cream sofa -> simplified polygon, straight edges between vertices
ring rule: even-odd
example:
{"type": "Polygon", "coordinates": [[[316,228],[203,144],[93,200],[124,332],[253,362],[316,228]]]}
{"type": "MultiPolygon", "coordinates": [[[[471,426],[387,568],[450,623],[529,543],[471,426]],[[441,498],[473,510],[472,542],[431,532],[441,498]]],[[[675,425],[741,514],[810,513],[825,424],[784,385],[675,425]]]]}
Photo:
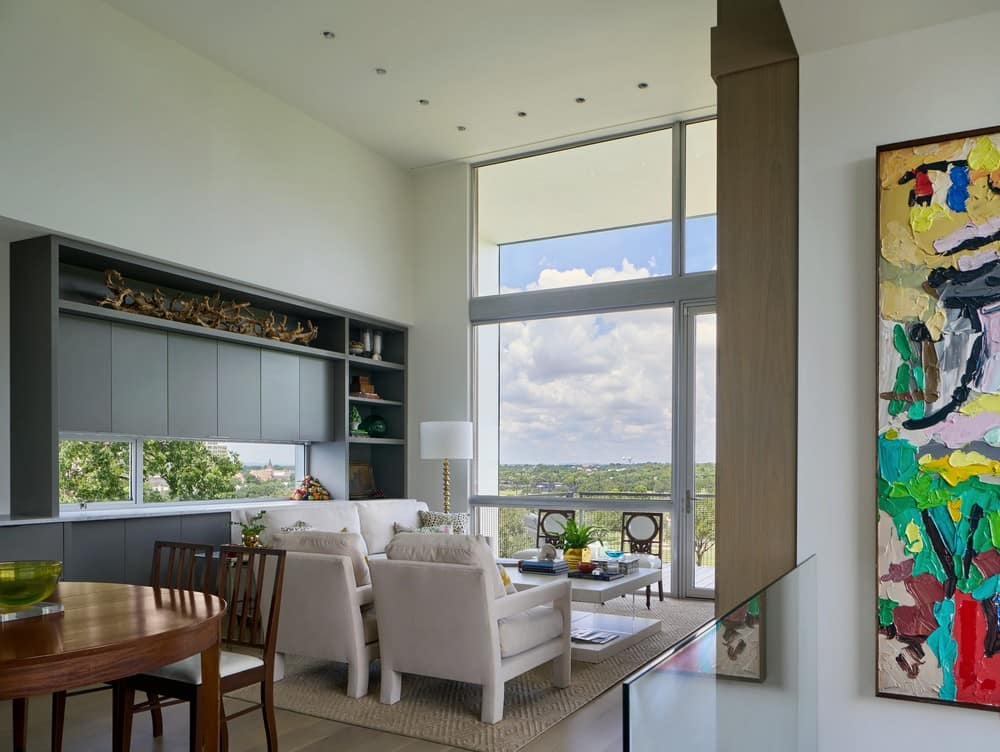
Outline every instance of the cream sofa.
{"type": "Polygon", "coordinates": [[[552,662],[554,686],[563,688],[570,684],[571,660],[570,625],[570,580],[564,579],[516,593],[507,593],[487,544],[473,536],[399,534],[386,553],[388,558],[370,561],[378,621],[382,668],[381,701],[389,705],[400,701],[402,673],[411,673],[482,685],[481,721],[495,724],[503,718],[504,682],[544,663],[552,662]]]}
{"type": "MultiPolygon", "coordinates": [[[[278,666],[283,667],[285,653],[348,664],[348,696],[361,697],[368,693],[369,663],[380,655],[371,584],[357,585],[352,561],[346,556],[289,551],[286,558],[280,623],[277,636],[278,666]]],[[[384,551],[394,534],[394,522],[411,528],[419,525],[418,511],[429,509],[425,503],[417,500],[387,499],[386,500],[309,502],[268,509],[263,521],[268,524],[260,539],[267,545],[272,534],[303,521],[315,530],[359,533],[365,541],[369,555],[377,555],[384,551]]],[[[237,521],[244,521],[257,510],[234,513],[237,521]]]]}

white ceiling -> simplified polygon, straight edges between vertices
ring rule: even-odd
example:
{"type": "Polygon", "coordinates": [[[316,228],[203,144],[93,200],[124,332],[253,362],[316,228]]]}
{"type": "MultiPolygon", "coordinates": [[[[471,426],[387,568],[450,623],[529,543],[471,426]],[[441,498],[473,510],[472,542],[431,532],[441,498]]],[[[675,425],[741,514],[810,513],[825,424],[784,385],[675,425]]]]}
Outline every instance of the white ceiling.
{"type": "MultiPolygon", "coordinates": [[[[925,27],[993,11],[1000,11],[1000,0],[780,0],[798,52],[802,55],[925,27]]],[[[919,51],[914,50],[915,65],[919,58],[919,51]]],[[[961,44],[961,40],[954,40],[954,44],[961,44]]]]}
{"type": "Polygon", "coordinates": [[[710,76],[709,30],[715,23],[715,0],[378,0],[212,0],[108,0],[113,6],[402,165],[413,167],[510,151],[714,111],[715,87],[710,76]],[[324,29],[336,32],[333,41],[322,37],[324,29]],[[387,75],[376,75],[375,67],[385,67],[387,75]]]}

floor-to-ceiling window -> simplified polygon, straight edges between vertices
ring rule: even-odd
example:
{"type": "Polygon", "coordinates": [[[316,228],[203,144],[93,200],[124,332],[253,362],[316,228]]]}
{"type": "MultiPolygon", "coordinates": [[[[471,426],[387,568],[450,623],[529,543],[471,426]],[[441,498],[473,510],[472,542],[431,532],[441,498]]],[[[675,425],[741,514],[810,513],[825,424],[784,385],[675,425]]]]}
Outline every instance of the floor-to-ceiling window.
{"type": "Polygon", "coordinates": [[[475,295],[471,307],[476,357],[476,458],[473,499],[481,531],[496,536],[501,556],[511,556],[537,542],[538,509],[572,509],[583,521],[600,527],[607,548],[622,547],[622,512],[645,511],[662,518],[663,539],[658,548],[671,589],[681,595],[709,595],[714,585],[714,458],[715,120],[704,120],[476,167],[475,295]]]}

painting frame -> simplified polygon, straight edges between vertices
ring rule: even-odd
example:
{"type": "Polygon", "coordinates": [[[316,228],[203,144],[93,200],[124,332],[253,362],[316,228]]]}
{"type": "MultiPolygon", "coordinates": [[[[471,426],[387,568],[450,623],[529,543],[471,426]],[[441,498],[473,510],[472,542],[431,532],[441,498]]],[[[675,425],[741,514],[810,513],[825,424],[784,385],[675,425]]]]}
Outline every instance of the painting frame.
{"type": "MultiPolygon", "coordinates": [[[[896,343],[903,318],[886,318],[886,282],[885,273],[888,264],[895,263],[885,253],[897,240],[887,222],[887,215],[899,208],[894,204],[887,212],[883,205],[891,192],[897,194],[891,201],[899,201],[901,191],[896,187],[905,185],[904,180],[913,183],[908,196],[913,247],[918,249],[925,240],[924,234],[933,234],[934,215],[945,217],[946,227],[934,241],[929,270],[923,289],[930,295],[927,313],[934,307],[933,317],[945,311],[943,319],[947,325],[952,323],[951,316],[958,318],[965,314],[953,314],[950,308],[958,308],[957,304],[948,300],[948,295],[960,302],[962,298],[945,288],[946,283],[956,286],[968,283],[963,271],[967,266],[973,273],[987,265],[980,257],[963,265],[962,258],[978,250],[980,256],[994,252],[1000,266],[1000,234],[993,236],[980,233],[976,240],[988,239],[979,245],[953,242],[959,231],[945,232],[966,215],[969,219],[961,225],[962,229],[972,227],[974,233],[1000,220],[1000,167],[996,154],[991,154],[987,164],[977,157],[981,164],[975,164],[972,158],[974,150],[984,151],[986,142],[992,144],[993,152],[1000,153],[1000,125],[998,125],[879,145],[875,151],[876,220],[875,225],[875,271],[876,275],[875,296],[876,321],[875,356],[876,368],[875,419],[878,448],[875,454],[876,529],[874,558],[876,571],[875,632],[875,693],[878,697],[976,709],[996,712],[1000,707],[1000,686],[987,698],[965,696],[958,691],[955,670],[961,656],[957,633],[965,635],[970,618],[964,615],[965,622],[957,623],[958,615],[971,613],[969,599],[978,594],[979,589],[964,593],[955,583],[964,573],[966,581],[974,582],[971,572],[984,581],[993,577],[993,568],[980,567],[979,559],[988,555],[992,562],[995,548],[985,548],[982,539],[974,546],[972,542],[983,523],[983,517],[976,518],[974,513],[969,516],[965,542],[956,531],[952,549],[948,548],[939,528],[943,524],[930,519],[929,509],[938,512],[946,506],[957,531],[963,531],[967,501],[959,487],[972,478],[979,482],[985,475],[995,479],[1000,473],[999,466],[988,465],[992,470],[974,475],[960,476],[955,469],[954,458],[968,446],[975,444],[975,448],[963,454],[963,462],[984,443],[970,440],[961,446],[957,446],[959,431],[948,433],[960,416],[966,416],[965,402],[958,401],[960,394],[973,393],[980,397],[991,396],[995,391],[974,391],[973,387],[982,385],[969,379],[973,355],[982,358],[982,346],[977,351],[976,339],[982,339],[985,330],[973,328],[973,341],[966,348],[969,352],[958,386],[943,400],[948,385],[943,379],[936,382],[937,392],[932,394],[928,382],[928,362],[920,358],[921,382],[910,376],[905,392],[919,396],[908,402],[900,399],[900,376],[897,368],[895,383],[886,395],[886,375],[887,332],[892,328],[894,346],[902,359],[902,353],[896,343]],[[915,536],[911,538],[909,525],[902,533],[899,519],[891,514],[891,523],[887,525],[884,516],[886,509],[883,502],[891,498],[900,480],[895,480],[887,486],[883,458],[884,444],[905,441],[912,450],[916,477],[923,482],[922,474],[937,474],[946,481],[944,490],[950,489],[955,498],[943,504],[939,503],[943,495],[925,503],[937,505],[921,507],[913,521],[924,521],[926,526],[914,525],[915,536]],[[904,589],[909,591],[917,579],[927,575],[916,562],[925,545],[936,553],[946,578],[942,590],[944,597],[935,603],[933,615],[939,619],[937,629],[925,638],[923,646],[914,641],[913,635],[904,635],[896,628],[900,604],[884,593],[887,582],[897,587],[905,581],[904,589]],[[893,639],[904,644],[897,657],[897,664],[909,679],[918,676],[920,669],[936,662],[943,678],[937,696],[909,694],[900,686],[886,688],[885,656],[887,641],[894,649],[893,639]],[[913,435],[894,432],[895,422],[883,420],[883,406],[894,402],[911,415],[900,423],[904,427],[926,437],[924,444],[910,443],[913,435]],[[930,648],[931,642],[936,635],[940,636],[939,643],[951,638],[957,652],[950,666],[938,660],[938,653],[930,648]],[[911,561],[895,562],[887,570],[884,566],[889,545],[900,545],[912,556],[911,561]],[[928,229],[914,222],[914,212],[922,212],[932,217],[928,229]],[[952,203],[952,190],[956,185],[964,191],[964,198],[958,207],[952,203]],[[946,557],[941,555],[941,549],[952,555],[958,576],[948,570],[946,557]],[[920,417],[914,419],[910,412],[919,400],[930,415],[918,411],[920,417]],[[935,434],[932,420],[951,423],[935,434]],[[941,261],[942,254],[953,254],[955,259],[951,267],[941,261]],[[909,164],[914,165],[896,177],[892,169],[909,164]],[[941,614],[950,611],[952,621],[941,620],[941,614]],[[929,446],[932,450],[918,457],[919,450],[929,446]],[[955,180],[957,170],[961,170],[964,182],[955,180]],[[957,552],[960,545],[965,545],[960,562],[957,552]],[[943,268],[954,268],[954,272],[934,273],[943,268]],[[943,418],[937,418],[946,408],[952,410],[943,418]],[[973,198],[976,202],[976,217],[972,217],[973,198]],[[894,186],[887,179],[890,175],[898,181],[894,186]],[[985,187],[975,184],[985,176],[985,187]],[[923,173],[923,190],[917,177],[923,173]],[[891,531],[895,531],[898,540],[893,541],[891,531]],[[895,323],[886,327],[890,319],[895,323]],[[963,598],[959,606],[954,603],[963,598]],[[939,197],[944,197],[943,207],[939,197]]],[[[991,629],[996,634],[1000,625],[996,606],[1000,606],[1000,593],[992,607],[981,602],[987,635],[984,639],[984,656],[976,663],[972,685],[986,686],[975,672],[988,663],[991,677],[1000,669],[1000,652],[991,652],[989,633],[991,629]],[[994,624],[990,626],[991,612],[994,624]]],[[[931,335],[929,339],[913,336],[912,331],[925,323],[918,319],[916,324],[911,324],[905,339],[928,355],[928,340],[934,352],[932,359],[936,378],[941,379],[945,366],[955,358],[940,358],[939,349],[948,354],[949,343],[944,342],[944,330],[936,331],[936,340],[925,325],[922,331],[931,335]]],[[[974,640],[972,645],[964,645],[966,651],[979,649],[974,640]]],[[[906,609],[921,609],[919,599],[906,609]]],[[[978,502],[972,502],[967,505],[974,511],[978,502]]],[[[907,619],[912,622],[918,621],[908,614],[907,619]]],[[[989,447],[997,447],[996,443],[987,442],[989,447]]],[[[1000,642],[994,641],[993,645],[1000,649],[1000,642]]],[[[939,652],[951,655],[939,646],[939,652]]],[[[986,457],[992,461],[994,456],[987,453],[986,457]]],[[[973,466],[963,464],[971,472],[973,466]]],[[[906,492],[900,492],[904,501],[906,492]]],[[[982,668],[984,677],[988,669],[982,668]]],[[[904,341],[901,350],[907,349],[904,341]]],[[[1000,484],[996,491],[1000,496],[1000,484]]],[[[1000,459],[1000,451],[995,456],[1000,459]]]]}
{"type": "Polygon", "coordinates": [[[349,466],[349,500],[369,500],[377,497],[378,492],[375,484],[373,467],[370,463],[361,461],[350,461],[349,466]]]}

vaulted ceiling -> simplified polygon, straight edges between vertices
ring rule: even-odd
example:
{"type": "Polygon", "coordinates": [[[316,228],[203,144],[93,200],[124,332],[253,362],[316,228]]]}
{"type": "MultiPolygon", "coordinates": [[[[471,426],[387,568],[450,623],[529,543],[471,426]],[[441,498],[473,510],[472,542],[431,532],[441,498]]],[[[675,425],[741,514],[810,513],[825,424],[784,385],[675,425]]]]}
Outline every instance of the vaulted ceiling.
{"type": "Polygon", "coordinates": [[[281,0],[109,0],[111,5],[406,167],[474,157],[629,129],[714,111],[715,88],[709,74],[709,31],[715,21],[715,0],[502,0],[281,0]]]}

